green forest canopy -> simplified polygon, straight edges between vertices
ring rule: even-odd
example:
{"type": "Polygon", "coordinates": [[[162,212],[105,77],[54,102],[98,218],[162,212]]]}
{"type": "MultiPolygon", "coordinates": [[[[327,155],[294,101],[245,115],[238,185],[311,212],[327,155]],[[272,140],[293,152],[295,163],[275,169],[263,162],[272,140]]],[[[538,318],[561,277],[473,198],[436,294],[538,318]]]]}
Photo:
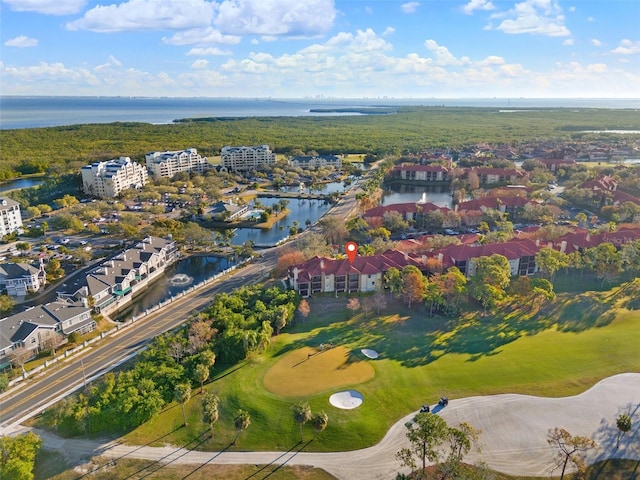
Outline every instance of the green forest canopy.
{"type": "Polygon", "coordinates": [[[270,117],[183,119],[172,124],[158,125],[139,123],[90,124],[0,131],[0,180],[12,178],[21,174],[46,172],[79,171],[80,166],[95,161],[127,156],[135,160],[144,160],[144,154],[153,151],[176,150],[193,147],[206,156],[217,155],[223,145],[246,145],[269,144],[275,152],[286,154],[294,150],[315,151],[322,153],[351,153],[396,154],[419,151],[429,147],[456,147],[482,142],[497,144],[528,141],[578,138],[588,136],[581,130],[640,130],[640,112],[635,110],[583,109],[533,109],[507,113],[495,108],[431,107],[399,107],[396,114],[328,117],[270,117]]]}

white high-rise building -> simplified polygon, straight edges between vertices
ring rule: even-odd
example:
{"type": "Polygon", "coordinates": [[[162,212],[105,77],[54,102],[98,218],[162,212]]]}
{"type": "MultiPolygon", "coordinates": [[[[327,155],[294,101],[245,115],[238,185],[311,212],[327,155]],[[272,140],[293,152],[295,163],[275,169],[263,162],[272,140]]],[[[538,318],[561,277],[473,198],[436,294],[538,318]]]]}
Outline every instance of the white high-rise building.
{"type": "Polygon", "coordinates": [[[140,188],[146,184],[148,176],[147,170],[144,166],[132,161],[129,157],[121,157],[118,159],[111,160],[104,162],[98,162],[82,167],[82,174],[83,188],[84,192],[90,195],[101,198],[112,198],[116,197],[124,190],[131,188],[140,188]]]}
{"type": "Polygon", "coordinates": [[[196,148],[190,148],[180,151],[151,152],[145,155],[146,165],[151,175],[157,178],[162,177],[170,178],[180,172],[191,172],[204,173],[210,166],[206,158],[198,154],[196,148]]]}
{"type": "Polygon", "coordinates": [[[4,197],[0,197],[0,237],[18,231],[22,228],[22,221],[20,207],[19,203],[9,198],[4,197]]]}
{"type": "Polygon", "coordinates": [[[262,146],[238,147],[226,146],[222,148],[221,154],[222,166],[234,172],[251,170],[263,164],[272,165],[275,161],[275,155],[270,149],[268,145],[260,145],[262,146]]]}

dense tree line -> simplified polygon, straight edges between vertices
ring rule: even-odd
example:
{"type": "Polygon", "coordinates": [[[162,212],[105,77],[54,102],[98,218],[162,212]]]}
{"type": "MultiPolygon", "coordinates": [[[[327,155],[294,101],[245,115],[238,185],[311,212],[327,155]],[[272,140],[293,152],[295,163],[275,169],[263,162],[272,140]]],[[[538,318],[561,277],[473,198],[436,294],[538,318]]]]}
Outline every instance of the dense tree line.
{"type": "Polygon", "coordinates": [[[370,115],[339,117],[275,117],[211,119],[205,122],[188,122],[166,125],[135,123],[92,124],[0,131],[0,180],[9,179],[27,173],[61,171],[77,172],[82,164],[125,156],[142,162],[147,152],[195,147],[204,156],[217,155],[223,145],[248,145],[267,143],[278,153],[287,154],[297,151],[315,151],[319,153],[359,153],[373,155],[399,155],[405,152],[417,152],[429,147],[455,147],[482,142],[508,144],[542,138],[553,139],[569,139],[576,130],[639,129],[638,113],[631,110],[579,109],[533,109],[513,115],[500,115],[495,108],[468,108],[400,107],[394,115],[370,115]]]}
{"type": "MultiPolygon", "coordinates": [[[[183,329],[159,336],[139,355],[131,368],[118,373],[108,373],[101,380],[87,388],[77,396],[67,398],[45,413],[45,422],[63,435],[103,432],[122,432],[140,425],[160,412],[165,405],[175,400],[183,404],[190,398],[192,386],[202,387],[209,377],[215,364],[231,365],[268,348],[273,333],[282,330],[293,317],[297,303],[296,292],[282,290],[276,287],[265,289],[259,286],[242,287],[231,294],[219,294],[209,307],[192,318],[183,329]]],[[[204,407],[208,424],[212,425],[217,407],[213,401],[204,407]]]]}
{"type": "Polygon", "coordinates": [[[42,442],[39,436],[31,432],[15,436],[4,435],[0,437],[0,477],[4,480],[30,480],[34,478],[33,470],[34,468],[36,455],[41,446],[42,442]]]}

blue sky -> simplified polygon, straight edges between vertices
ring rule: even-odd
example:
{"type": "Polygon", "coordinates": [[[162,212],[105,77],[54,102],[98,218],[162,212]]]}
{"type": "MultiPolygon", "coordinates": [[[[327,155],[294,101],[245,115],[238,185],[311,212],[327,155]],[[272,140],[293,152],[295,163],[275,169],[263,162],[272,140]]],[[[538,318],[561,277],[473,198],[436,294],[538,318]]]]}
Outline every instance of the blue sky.
{"type": "Polygon", "coordinates": [[[368,0],[0,0],[0,91],[2,95],[111,95],[305,98],[309,97],[480,98],[493,97],[562,98],[639,98],[640,90],[640,0],[418,0],[414,1],[368,0]]]}

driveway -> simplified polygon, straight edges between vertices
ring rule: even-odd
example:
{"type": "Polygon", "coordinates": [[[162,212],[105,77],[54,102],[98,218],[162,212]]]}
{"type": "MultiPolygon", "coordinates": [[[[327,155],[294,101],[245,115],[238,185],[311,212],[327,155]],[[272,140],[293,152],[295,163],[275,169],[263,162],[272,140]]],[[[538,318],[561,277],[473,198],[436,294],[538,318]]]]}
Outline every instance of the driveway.
{"type": "MultiPolygon", "coordinates": [[[[510,394],[449,400],[449,405],[438,412],[451,427],[464,420],[482,432],[480,438],[482,453],[471,453],[466,460],[485,462],[491,468],[516,476],[549,476],[554,466],[554,452],[545,440],[549,428],[562,427],[574,435],[586,435],[598,442],[599,448],[587,457],[589,463],[608,458],[624,458],[640,460],[640,373],[626,373],[607,378],[580,395],[562,398],[547,398],[510,394]],[[615,448],[617,433],[615,418],[622,413],[632,414],[633,428],[621,441],[619,450],[615,448]]],[[[43,436],[45,447],[60,451],[76,459],[105,455],[108,459],[129,458],[148,459],[168,463],[199,464],[283,464],[310,465],[324,469],[339,479],[352,480],[391,479],[401,468],[395,457],[396,452],[407,445],[405,423],[413,417],[415,412],[394,424],[382,441],[375,446],[357,451],[329,453],[309,453],[293,450],[286,452],[195,452],[176,447],[146,447],[122,445],[115,441],[102,444],[93,440],[77,439],[65,440],[45,432],[37,432],[43,436]]]]}

